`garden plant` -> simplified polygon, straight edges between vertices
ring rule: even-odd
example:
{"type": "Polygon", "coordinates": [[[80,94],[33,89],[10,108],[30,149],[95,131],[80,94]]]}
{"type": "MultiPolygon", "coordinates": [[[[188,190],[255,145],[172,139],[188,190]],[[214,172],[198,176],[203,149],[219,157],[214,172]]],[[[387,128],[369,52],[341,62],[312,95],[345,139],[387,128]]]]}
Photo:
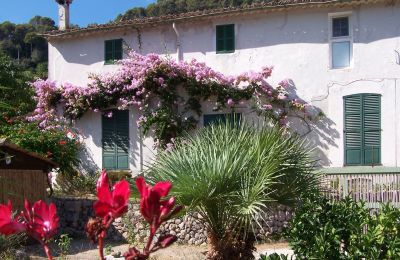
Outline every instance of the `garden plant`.
{"type": "Polygon", "coordinates": [[[178,202],[199,213],[206,222],[211,249],[208,254],[209,259],[254,259],[253,252],[255,243],[254,228],[264,221],[262,215],[268,211],[268,207],[278,203],[289,205],[295,204],[303,195],[311,193],[315,191],[320,175],[312,171],[314,162],[310,157],[311,150],[297,136],[291,136],[278,128],[272,128],[267,125],[254,126],[244,123],[230,121],[217,124],[201,129],[194,137],[188,136],[183,142],[177,143],[174,149],[159,154],[146,172],[147,179],[152,183],[169,180],[174,184],[174,190],[170,192],[175,196],[178,202]]]}
{"type": "MultiPolygon", "coordinates": [[[[125,259],[130,260],[141,260],[148,259],[152,253],[160,249],[168,247],[177,240],[176,236],[171,235],[159,236],[154,243],[156,233],[161,224],[168,220],[180,211],[183,207],[175,205],[175,198],[164,199],[169,193],[172,186],[170,182],[160,182],[152,186],[146,184],[144,179],[141,177],[136,179],[136,185],[140,194],[140,210],[143,217],[150,225],[150,236],[142,252],[132,246],[124,255],[125,259]]],[[[0,234],[7,236],[23,232],[40,243],[43,247],[46,254],[49,260],[53,259],[48,244],[51,239],[56,235],[59,224],[59,220],[54,202],[49,205],[42,201],[36,201],[32,207],[26,199],[25,204],[25,210],[19,214],[14,215],[12,211],[12,204],[10,200],[7,205],[0,204],[0,234]]],[[[130,193],[130,188],[129,184],[126,180],[118,181],[110,190],[110,185],[107,174],[104,170],[97,182],[97,195],[98,199],[93,206],[95,211],[96,217],[89,220],[86,226],[86,231],[90,239],[98,244],[100,260],[105,259],[104,254],[104,240],[107,234],[108,229],[114,220],[127,212],[130,193]]],[[[64,237],[61,242],[63,248],[66,250],[70,241],[64,237]]]]}
{"type": "Polygon", "coordinates": [[[305,200],[301,206],[295,211],[295,215],[290,224],[285,235],[295,253],[297,259],[400,259],[400,209],[396,208],[387,204],[381,204],[378,211],[371,213],[369,209],[361,202],[356,202],[349,198],[338,201],[332,201],[322,196],[316,196],[305,200]]]}

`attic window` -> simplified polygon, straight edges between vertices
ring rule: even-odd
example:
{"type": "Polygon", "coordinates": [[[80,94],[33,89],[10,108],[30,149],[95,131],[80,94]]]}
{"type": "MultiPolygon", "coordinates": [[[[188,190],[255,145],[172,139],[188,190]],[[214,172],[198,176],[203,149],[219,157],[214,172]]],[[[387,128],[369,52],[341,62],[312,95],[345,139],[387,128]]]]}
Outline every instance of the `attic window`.
{"type": "Polygon", "coordinates": [[[123,55],[122,40],[123,39],[112,39],[114,40],[109,40],[105,41],[105,64],[114,64],[116,60],[121,60],[123,55]]]}
{"type": "Polygon", "coordinates": [[[351,32],[350,13],[344,14],[334,15],[330,17],[330,25],[331,31],[330,35],[331,63],[331,69],[339,69],[351,67],[352,59],[352,37],[351,32]]]}

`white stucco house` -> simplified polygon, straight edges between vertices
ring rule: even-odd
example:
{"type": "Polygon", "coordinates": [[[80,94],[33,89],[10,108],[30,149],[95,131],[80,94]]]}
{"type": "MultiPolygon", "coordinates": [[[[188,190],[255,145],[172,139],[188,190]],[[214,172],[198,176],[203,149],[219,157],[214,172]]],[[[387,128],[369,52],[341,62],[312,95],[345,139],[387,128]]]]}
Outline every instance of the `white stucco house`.
{"type": "MultiPolygon", "coordinates": [[[[257,70],[266,65],[274,65],[272,82],[276,83],[285,78],[292,78],[299,96],[324,112],[326,118],[317,124],[307,137],[316,147],[323,166],[339,172],[400,172],[400,2],[396,0],[326,0],[318,1],[300,0],[272,1],[263,4],[236,8],[202,11],[177,15],[120,22],[79,29],[68,29],[68,19],[61,20],[62,29],[46,34],[49,44],[49,78],[60,83],[69,82],[79,85],[88,84],[88,74],[115,71],[119,66],[108,63],[108,59],[120,59],[125,55],[120,49],[124,43],[140,54],[157,53],[178,60],[189,60],[194,58],[225,74],[236,75],[248,70],[257,70]]],[[[82,156],[88,166],[100,168],[107,166],[107,161],[116,158],[103,152],[102,141],[104,134],[101,113],[88,112],[76,125],[84,137],[87,152],[82,156]]],[[[118,163],[112,164],[115,169],[130,169],[132,173],[138,172],[153,154],[151,138],[143,138],[136,124],[139,114],[133,107],[125,115],[121,115],[129,133],[129,152],[126,159],[121,159],[121,168],[118,163]]],[[[215,114],[209,106],[204,106],[204,121],[211,114],[215,114]]],[[[237,113],[246,113],[246,108],[237,107],[237,113]]],[[[63,12],[66,7],[60,7],[63,12]]]]}

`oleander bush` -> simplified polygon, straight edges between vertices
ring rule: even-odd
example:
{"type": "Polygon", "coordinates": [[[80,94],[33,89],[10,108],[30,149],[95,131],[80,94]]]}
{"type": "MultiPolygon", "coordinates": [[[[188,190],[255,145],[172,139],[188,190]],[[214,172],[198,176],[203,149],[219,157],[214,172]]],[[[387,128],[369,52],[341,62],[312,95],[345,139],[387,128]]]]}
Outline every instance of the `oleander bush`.
{"type": "Polygon", "coordinates": [[[370,210],[361,202],[356,202],[348,198],[338,201],[331,201],[323,197],[307,198],[303,203],[296,211],[295,215],[288,228],[285,235],[296,256],[297,259],[399,259],[400,255],[400,210],[389,205],[381,205],[381,209],[374,213],[370,214],[370,210]]]}

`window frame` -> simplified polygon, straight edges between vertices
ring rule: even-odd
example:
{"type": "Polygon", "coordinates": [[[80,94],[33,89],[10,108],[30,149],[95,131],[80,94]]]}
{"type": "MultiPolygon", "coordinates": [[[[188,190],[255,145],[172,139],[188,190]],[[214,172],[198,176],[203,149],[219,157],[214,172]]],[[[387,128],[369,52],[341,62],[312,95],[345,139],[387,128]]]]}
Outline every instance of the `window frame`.
{"type": "Polygon", "coordinates": [[[113,39],[105,40],[104,43],[104,64],[107,65],[112,65],[116,63],[116,61],[124,59],[123,58],[123,44],[124,42],[122,38],[117,38],[119,39],[113,39]],[[116,54],[115,47],[115,42],[118,42],[116,41],[121,41],[121,58],[119,59],[115,59],[115,52],[116,54]],[[110,42],[113,44],[112,53],[112,55],[113,59],[107,59],[107,43],[110,42]]]}
{"type": "MultiPolygon", "coordinates": [[[[229,23],[231,24],[217,24],[215,27],[215,46],[216,54],[224,54],[235,53],[236,49],[236,25],[233,23],[229,23]],[[218,39],[219,41],[218,34],[218,27],[226,27],[228,26],[232,26],[233,28],[233,41],[232,46],[233,44],[233,49],[231,50],[218,50],[218,39]]],[[[226,40],[224,37],[224,41],[226,41],[226,40]]],[[[224,42],[225,43],[224,45],[226,46],[226,43],[224,42]]]]}
{"type": "Polygon", "coordinates": [[[329,42],[329,69],[332,70],[344,70],[353,68],[354,63],[353,62],[353,33],[352,12],[350,11],[346,11],[348,12],[344,12],[330,13],[328,15],[328,23],[329,27],[328,31],[329,35],[328,34],[329,42]],[[343,67],[334,67],[333,60],[334,60],[333,55],[333,44],[336,43],[340,43],[343,42],[349,42],[349,66],[343,67]],[[348,36],[343,36],[333,37],[333,20],[336,18],[343,18],[345,17],[349,18],[348,19],[348,28],[349,32],[348,36]]]}

